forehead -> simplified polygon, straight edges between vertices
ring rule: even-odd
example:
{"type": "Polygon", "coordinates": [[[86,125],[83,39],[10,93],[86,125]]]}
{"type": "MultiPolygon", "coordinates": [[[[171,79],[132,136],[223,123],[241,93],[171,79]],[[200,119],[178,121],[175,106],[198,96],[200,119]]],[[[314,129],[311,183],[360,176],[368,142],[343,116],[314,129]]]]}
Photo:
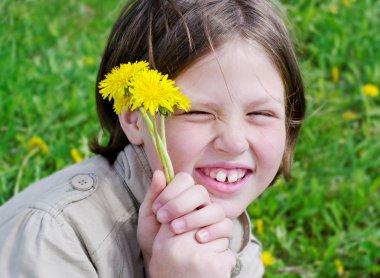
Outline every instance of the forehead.
{"type": "Polygon", "coordinates": [[[192,101],[200,99],[213,97],[215,100],[222,99],[227,96],[230,100],[237,99],[250,102],[252,98],[257,99],[271,99],[284,104],[284,87],[281,76],[269,57],[262,48],[255,44],[243,39],[238,38],[224,44],[216,50],[211,52],[200,58],[188,67],[176,78],[176,82],[184,94],[190,97],[192,101]]]}

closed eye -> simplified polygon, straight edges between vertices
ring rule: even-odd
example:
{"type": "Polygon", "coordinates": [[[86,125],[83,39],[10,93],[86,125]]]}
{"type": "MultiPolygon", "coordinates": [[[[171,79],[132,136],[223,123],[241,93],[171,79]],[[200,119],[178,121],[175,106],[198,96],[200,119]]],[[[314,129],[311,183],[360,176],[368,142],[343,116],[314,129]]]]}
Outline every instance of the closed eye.
{"type": "Polygon", "coordinates": [[[255,124],[259,124],[259,125],[272,123],[274,119],[275,120],[278,119],[278,118],[274,112],[270,111],[262,110],[264,111],[255,111],[247,114],[248,120],[255,124]]]}
{"type": "Polygon", "coordinates": [[[201,122],[215,119],[215,116],[211,113],[204,111],[193,110],[193,111],[186,112],[180,115],[183,116],[187,119],[187,120],[201,122]]]}
{"type": "Polygon", "coordinates": [[[259,116],[268,117],[272,117],[274,116],[272,112],[266,111],[256,111],[254,112],[248,113],[248,116],[259,116]]]}

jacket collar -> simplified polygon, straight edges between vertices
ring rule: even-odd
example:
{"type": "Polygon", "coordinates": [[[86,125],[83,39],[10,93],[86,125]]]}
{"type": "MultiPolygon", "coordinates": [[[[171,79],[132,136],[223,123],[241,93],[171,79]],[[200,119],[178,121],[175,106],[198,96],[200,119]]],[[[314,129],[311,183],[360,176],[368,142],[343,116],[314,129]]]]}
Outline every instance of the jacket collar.
{"type": "Polygon", "coordinates": [[[125,147],[124,151],[120,152],[117,157],[115,161],[113,166],[115,170],[122,180],[123,180],[127,190],[131,192],[138,203],[139,206],[144,199],[146,193],[149,188],[153,174],[151,169],[147,158],[142,146],[132,145],[134,144],[130,144],[125,147]]]}

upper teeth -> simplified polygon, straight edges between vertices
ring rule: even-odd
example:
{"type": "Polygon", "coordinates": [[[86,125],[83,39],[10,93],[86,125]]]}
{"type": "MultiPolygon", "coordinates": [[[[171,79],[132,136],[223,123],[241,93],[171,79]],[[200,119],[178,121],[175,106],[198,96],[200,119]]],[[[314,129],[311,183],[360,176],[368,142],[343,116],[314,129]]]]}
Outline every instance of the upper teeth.
{"type": "Polygon", "coordinates": [[[211,171],[209,175],[211,178],[215,178],[217,181],[222,182],[226,182],[226,178],[229,183],[231,183],[235,182],[239,179],[240,179],[245,176],[245,171],[240,169],[238,170],[230,170],[227,172],[223,170],[211,171]]]}
{"type": "Polygon", "coordinates": [[[226,173],[222,171],[218,171],[216,175],[216,180],[218,180],[220,182],[225,182],[225,180],[227,176],[227,175],[226,173]]]}

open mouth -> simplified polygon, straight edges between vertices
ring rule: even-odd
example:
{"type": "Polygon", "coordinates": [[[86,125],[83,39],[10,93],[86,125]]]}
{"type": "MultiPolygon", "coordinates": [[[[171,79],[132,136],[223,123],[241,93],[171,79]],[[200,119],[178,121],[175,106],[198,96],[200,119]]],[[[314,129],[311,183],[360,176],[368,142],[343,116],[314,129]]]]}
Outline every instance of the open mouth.
{"type": "Polygon", "coordinates": [[[199,171],[206,176],[207,176],[213,179],[218,182],[226,184],[232,184],[237,183],[243,179],[244,179],[247,174],[248,174],[250,170],[242,168],[231,169],[217,168],[198,168],[199,171]]]}

